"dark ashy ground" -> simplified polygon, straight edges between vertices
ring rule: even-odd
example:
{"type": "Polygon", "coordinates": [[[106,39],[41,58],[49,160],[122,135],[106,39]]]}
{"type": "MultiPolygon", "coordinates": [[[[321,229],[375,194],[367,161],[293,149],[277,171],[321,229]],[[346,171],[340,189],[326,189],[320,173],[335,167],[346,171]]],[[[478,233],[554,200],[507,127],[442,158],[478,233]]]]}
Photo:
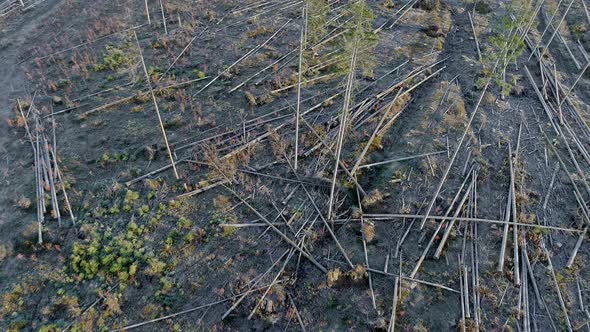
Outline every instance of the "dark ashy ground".
{"type": "Polygon", "coordinates": [[[16,10],[0,18],[0,173],[0,329],[12,331],[171,330],[303,330],[312,331],[387,330],[394,318],[396,331],[533,331],[588,329],[588,213],[590,156],[588,152],[589,74],[583,72],[590,43],[589,18],[581,0],[571,3],[537,2],[437,1],[219,1],[149,0],[150,25],[144,1],[103,1],[45,0],[24,11],[16,10]],[[52,207],[50,181],[44,181],[43,243],[39,245],[36,164],[33,151],[37,137],[56,153],[61,180],[55,175],[60,221],[52,207]],[[511,50],[523,47],[506,65],[507,91],[502,93],[498,74],[483,88],[505,41],[511,50]],[[302,65],[304,81],[298,98],[299,57],[303,2],[308,10],[302,65]],[[498,271],[505,221],[520,223],[515,244],[512,225],[508,228],[504,270],[498,271]],[[548,46],[541,65],[531,51],[539,39],[548,46]],[[353,53],[356,60],[350,100],[344,99],[353,53]],[[368,150],[358,165],[411,157],[359,169],[349,177],[366,145],[368,150]],[[300,108],[298,152],[295,148],[295,113],[300,108]],[[340,165],[331,196],[335,159],[341,146],[340,165]],[[449,237],[439,258],[433,256],[448,228],[449,237]],[[464,217],[452,223],[423,215],[464,217]],[[344,113],[348,115],[341,145],[338,139],[344,113]],[[512,181],[516,200],[507,217],[512,181]],[[62,187],[67,194],[75,220],[71,220],[62,187]],[[155,95],[152,99],[141,55],[155,95]],[[579,242],[574,263],[566,266],[579,242]],[[293,170],[294,153],[298,153],[298,168],[293,170]],[[474,30],[483,56],[479,60],[474,30]],[[352,32],[365,29],[357,40],[352,32]],[[367,7],[373,15],[359,15],[367,7]],[[169,155],[162,128],[170,145],[169,155]]]}

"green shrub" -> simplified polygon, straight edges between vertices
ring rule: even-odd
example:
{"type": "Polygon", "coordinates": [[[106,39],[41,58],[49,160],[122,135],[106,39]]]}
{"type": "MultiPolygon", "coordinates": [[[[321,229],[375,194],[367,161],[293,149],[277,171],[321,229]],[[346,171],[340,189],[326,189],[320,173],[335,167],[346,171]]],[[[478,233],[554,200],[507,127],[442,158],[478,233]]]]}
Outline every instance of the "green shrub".
{"type": "Polygon", "coordinates": [[[325,0],[307,0],[308,15],[307,34],[307,41],[312,47],[315,43],[316,45],[326,33],[326,19],[330,9],[329,5],[327,5],[325,0]]]}
{"type": "Polygon", "coordinates": [[[203,72],[197,69],[195,69],[192,71],[195,76],[199,79],[204,79],[206,76],[207,75],[203,72]]]}
{"type": "Polygon", "coordinates": [[[149,212],[149,206],[144,204],[138,209],[138,213],[140,217],[148,214],[149,212]]]}
{"type": "Polygon", "coordinates": [[[137,273],[139,264],[143,259],[144,247],[144,243],[141,239],[145,232],[145,228],[132,222],[127,226],[127,231],[112,237],[109,230],[101,234],[94,228],[90,235],[90,240],[85,243],[75,243],[70,258],[70,267],[76,273],[80,279],[91,279],[98,275],[104,278],[111,278],[118,277],[121,282],[126,282],[137,273]]]}
{"type": "Polygon", "coordinates": [[[516,17],[515,21],[508,16],[502,17],[500,22],[494,30],[495,34],[489,38],[490,49],[485,52],[482,61],[484,66],[483,71],[483,77],[477,80],[476,85],[479,88],[483,88],[489,77],[501,90],[503,95],[508,95],[512,89],[518,82],[520,76],[510,74],[504,75],[509,65],[515,63],[522,54],[526,46],[519,33],[514,33],[520,27],[528,23],[534,10],[532,3],[521,3],[515,0],[507,9],[511,16],[516,17]],[[493,67],[497,62],[498,64],[494,71],[493,67]]]}
{"type": "Polygon", "coordinates": [[[146,274],[153,276],[157,276],[162,275],[166,267],[166,263],[161,261],[156,258],[152,258],[148,259],[148,267],[146,270],[146,274]]]}
{"type": "Polygon", "coordinates": [[[351,59],[354,47],[356,46],[357,50],[365,50],[357,53],[356,67],[363,70],[364,76],[372,76],[372,72],[376,64],[375,57],[373,50],[378,43],[378,36],[373,31],[373,23],[376,16],[368,5],[365,0],[361,0],[350,4],[348,10],[353,15],[346,25],[347,31],[340,46],[344,49],[342,60],[337,64],[337,72],[344,74],[349,72],[351,59]]]}
{"type": "Polygon", "coordinates": [[[103,55],[103,59],[102,63],[96,64],[93,69],[96,72],[108,70],[117,70],[125,66],[132,64],[133,60],[125,51],[128,47],[128,45],[124,45],[120,48],[114,47],[107,44],[105,54],[103,55]]]}
{"type": "Polygon", "coordinates": [[[184,217],[181,217],[178,222],[177,225],[180,229],[187,229],[191,228],[192,224],[192,222],[188,219],[184,217]]]}

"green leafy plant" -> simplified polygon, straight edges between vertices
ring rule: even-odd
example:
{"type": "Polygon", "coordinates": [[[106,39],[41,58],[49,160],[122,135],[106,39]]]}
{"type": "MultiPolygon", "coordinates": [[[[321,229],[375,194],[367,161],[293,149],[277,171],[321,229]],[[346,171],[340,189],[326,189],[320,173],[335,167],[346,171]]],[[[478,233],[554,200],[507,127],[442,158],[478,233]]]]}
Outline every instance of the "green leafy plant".
{"type": "Polygon", "coordinates": [[[373,51],[378,42],[378,37],[373,31],[373,23],[375,19],[375,15],[365,0],[355,2],[351,3],[347,9],[352,17],[345,26],[347,32],[344,35],[340,46],[343,48],[343,55],[342,59],[337,66],[339,72],[344,73],[348,73],[350,69],[350,61],[354,49],[356,46],[357,54],[356,67],[362,69],[364,76],[371,76],[376,63],[373,51]]]}
{"type": "Polygon", "coordinates": [[[119,47],[116,47],[109,45],[106,46],[106,51],[103,57],[102,63],[96,64],[94,65],[93,70],[96,72],[108,70],[117,70],[123,67],[132,64],[133,60],[126,52],[129,46],[125,44],[119,47]]]}
{"type": "Polygon", "coordinates": [[[216,225],[221,225],[223,228],[223,236],[230,236],[235,232],[236,228],[230,227],[223,227],[223,225],[228,224],[232,224],[236,223],[238,219],[234,211],[233,211],[231,202],[229,197],[222,195],[218,195],[214,200],[214,206],[216,209],[212,216],[211,224],[216,225]]]}
{"type": "Polygon", "coordinates": [[[124,200],[124,204],[123,209],[125,211],[130,212],[133,208],[134,203],[139,200],[139,193],[131,190],[127,190],[124,200]]]}
{"type": "Polygon", "coordinates": [[[486,52],[482,60],[483,64],[483,76],[477,80],[476,85],[481,89],[490,77],[493,81],[501,90],[503,95],[508,95],[518,82],[520,76],[511,74],[506,72],[509,65],[515,63],[522,54],[526,46],[519,33],[517,33],[518,29],[529,22],[534,10],[530,1],[523,0],[521,1],[514,1],[506,8],[510,15],[502,17],[500,22],[494,30],[496,33],[489,38],[490,49],[486,52]],[[511,20],[510,16],[517,17],[511,20]]]}
{"type": "Polygon", "coordinates": [[[192,226],[192,222],[188,219],[184,217],[182,217],[178,220],[177,227],[181,229],[188,229],[192,226]]]}
{"type": "Polygon", "coordinates": [[[79,279],[91,279],[98,275],[104,278],[113,278],[117,277],[122,283],[126,282],[137,273],[139,264],[144,260],[143,254],[145,250],[143,243],[142,236],[146,231],[144,226],[139,226],[132,221],[127,227],[127,231],[119,234],[113,237],[110,229],[100,233],[97,227],[93,227],[86,242],[74,244],[70,258],[70,266],[73,272],[77,273],[79,279]]]}
{"type": "Polygon", "coordinates": [[[206,77],[206,74],[204,72],[197,69],[193,69],[193,73],[198,79],[202,79],[206,77]]]}
{"type": "Polygon", "coordinates": [[[149,75],[151,80],[154,81],[158,81],[163,72],[161,69],[150,66],[148,70],[148,75],[149,75]]]}
{"type": "Polygon", "coordinates": [[[159,260],[159,259],[153,257],[148,259],[148,266],[146,270],[146,274],[153,276],[157,276],[162,275],[166,268],[166,263],[159,260]]]}
{"type": "Polygon", "coordinates": [[[327,5],[325,0],[306,0],[307,10],[307,38],[306,42],[312,46],[318,43],[321,39],[326,33],[326,19],[329,12],[330,7],[327,5]]]}

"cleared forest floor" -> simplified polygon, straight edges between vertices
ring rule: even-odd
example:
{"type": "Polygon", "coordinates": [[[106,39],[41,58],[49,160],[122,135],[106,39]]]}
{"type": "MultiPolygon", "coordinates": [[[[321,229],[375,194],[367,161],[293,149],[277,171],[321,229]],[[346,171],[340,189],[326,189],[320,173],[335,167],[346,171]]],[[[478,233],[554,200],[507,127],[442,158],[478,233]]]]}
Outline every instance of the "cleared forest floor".
{"type": "Polygon", "coordinates": [[[340,331],[559,331],[590,330],[589,205],[590,139],[590,17],[585,0],[517,0],[505,2],[447,0],[374,1],[334,0],[239,1],[135,0],[107,1],[44,0],[0,3],[0,175],[0,329],[10,331],[201,331],[267,330],[340,331]]]}

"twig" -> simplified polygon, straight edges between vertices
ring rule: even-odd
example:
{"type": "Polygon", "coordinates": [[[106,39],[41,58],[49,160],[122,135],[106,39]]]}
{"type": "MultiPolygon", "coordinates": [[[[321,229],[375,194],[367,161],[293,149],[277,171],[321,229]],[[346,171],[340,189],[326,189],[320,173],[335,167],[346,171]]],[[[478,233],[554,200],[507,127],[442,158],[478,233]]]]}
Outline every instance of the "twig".
{"type": "MultiPolygon", "coordinates": [[[[504,263],[505,259],[505,253],[507,245],[508,240],[509,226],[508,222],[509,222],[511,216],[512,198],[513,192],[511,184],[508,190],[508,197],[506,205],[505,213],[504,217],[505,225],[504,223],[503,233],[500,252],[498,265],[496,270],[499,272],[503,272],[504,263]]],[[[512,157],[509,150],[508,159],[509,157],[509,163],[512,157]]],[[[512,175],[511,178],[512,181],[512,175]]]]}
{"type": "Polygon", "coordinates": [[[111,330],[110,332],[119,332],[126,331],[147,325],[164,320],[165,320],[196,311],[201,309],[210,307],[219,304],[224,303],[239,297],[245,295],[261,290],[267,287],[268,285],[249,290],[233,296],[217,301],[207,304],[188,309],[171,314],[154,319],[141,322],[130,325],[124,327],[111,330]]]}
{"type": "MultiPolygon", "coordinates": [[[[334,152],[330,146],[325,142],[324,138],[317,133],[316,129],[311,126],[306,119],[302,117],[301,119],[308,128],[316,137],[320,143],[326,148],[323,152],[327,151],[336,161],[336,156],[334,152]]],[[[364,196],[366,196],[366,192],[364,190],[357,181],[356,177],[351,174],[342,160],[339,161],[340,166],[346,173],[350,180],[351,180],[364,196]]]]}
{"type": "Polygon", "coordinates": [[[464,195],[462,199],[459,203],[452,218],[447,226],[445,233],[444,233],[437,249],[434,254],[434,258],[439,259],[442,252],[454,225],[458,216],[462,210],[463,206],[471,193],[473,189],[474,184],[477,180],[472,174],[471,179],[471,183],[464,195]]]}
{"type": "Polygon", "coordinates": [[[168,32],[166,20],[164,9],[163,0],[159,0],[160,4],[161,13],[162,17],[162,19],[164,30],[166,35],[168,35],[168,32]]]}
{"type": "Polygon", "coordinates": [[[534,272],[527,253],[526,246],[523,249],[524,253],[523,257],[527,265],[528,275],[532,283],[539,307],[543,307],[544,303],[541,296],[534,276],[534,272]]]}
{"type": "Polygon", "coordinates": [[[520,278],[519,255],[518,227],[516,224],[518,221],[516,206],[515,176],[513,163],[517,160],[513,162],[513,158],[515,159],[517,157],[513,156],[510,142],[508,142],[509,154],[509,165],[511,177],[510,183],[512,195],[511,196],[511,201],[513,226],[513,260],[514,280],[516,285],[520,285],[520,278]]]}
{"type": "MultiPolygon", "coordinates": [[[[263,273],[257,276],[251,285],[249,289],[252,289],[269,273],[286,255],[291,253],[291,249],[287,249],[277,260],[273,262],[269,268],[263,273]]],[[[223,320],[237,308],[241,302],[245,299],[248,294],[247,293],[243,293],[238,300],[234,302],[230,308],[222,315],[221,320],[223,320]]],[[[272,287],[275,283],[276,279],[275,278],[268,286],[272,287]]]]}
{"type": "MultiPolygon", "coordinates": [[[[330,234],[338,248],[348,264],[350,268],[354,268],[354,265],[348,256],[334,232],[332,228],[322,214],[322,212],[317,205],[315,201],[305,186],[303,184],[301,186],[308,197],[314,208],[330,234]]],[[[289,162],[286,157],[287,162],[291,168],[298,180],[301,180],[299,174],[297,173],[289,162]]]]}
{"type": "Polygon", "coordinates": [[[304,332],[306,332],[305,326],[301,316],[290,294],[291,293],[287,293],[290,303],[293,308],[295,314],[302,330],[304,332]]]}
{"type": "MultiPolygon", "coordinates": [[[[541,55],[541,59],[542,57],[544,52],[546,52],[557,33],[558,33],[561,26],[567,16],[568,13],[575,0],[572,0],[568,6],[563,14],[561,19],[556,27],[554,27],[554,32],[545,46],[544,49],[543,53],[541,55]]],[[[558,8],[556,6],[556,12],[558,8]]]]}
{"type": "MultiPolygon", "coordinates": [[[[294,251],[295,250],[290,248],[289,253],[282,266],[277,273],[275,277],[271,283],[266,289],[265,291],[252,310],[248,317],[248,320],[252,319],[253,316],[256,312],[257,308],[261,305],[264,300],[264,299],[278,279],[283,272],[291,258],[292,258],[294,251]]],[[[302,239],[301,244],[303,241],[302,239]]]]}
{"type": "Polygon", "coordinates": [[[388,327],[388,332],[394,332],[395,330],[395,326],[396,314],[398,299],[398,286],[400,281],[399,277],[396,276],[394,283],[394,294],[392,307],[390,319],[390,323],[388,327]]]}
{"type": "MultiPolygon", "coordinates": [[[[63,193],[65,202],[71,219],[74,225],[76,224],[76,219],[73,213],[73,211],[66,190],[64,182],[62,178],[61,172],[57,162],[57,155],[52,151],[51,150],[54,161],[54,165],[55,171],[57,175],[58,180],[61,184],[61,188],[63,193]]],[[[54,141],[54,147],[55,145],[55,139],[54,141]]]]}
{"type": "MultiPolygon", "coordinates": [[[[356,191],[357,197],[359,204],[359,210],[361,214],[361,224],[360,222],[361,230],[361,236],[363,245],[363,249],[366,269],[370,267],[368,257],[367,248],[367,244],[364,232],[365,222],[364,218],[362,216],[363,210],[362,206],[362,202],[359,190],[358,191],[358,187],[356,191]]],[[[369,287],[372,301],[373,309],[377,310],[376,300],[374,292],[372,279],[372,275],[370,272],[368,273],[369,287]]]]}
{"type": "MultiPolygon", "coordinates": [[[[125,183],[126,186],[130,186],[142,180],[150,177],[156,174],[166,170],[172,167],[172,163],[167,165],[150,172],[143,175],[134,179],[130,180],[126,182],[125,183]]],[[[174,162],[175,166],[176,165],[182,162],[186,161],[186,159],[181,159],[174,162]]]]}
{"type": "Polygon", "coordinates": [[[588,10],[586,3],[585,5],[585,0],[581,0],[581,2],[582,2],[586,17],[587,17],[588,23],[589,25],[590,23],[590,14],[588,10]]]}
{"type": "Polygon", "coordinates": [[[284,28],[286,26],[293,20],[290,19],[282,26],[263,43],[258,45],[249,51],[229,66],[219,74],[211,80],[204,86],[193,95],[193,97],[198,95],[210,86],[215,82],[223,75],[231,70],[235,66],[242,61],[250,56],[255,53],[270,42],[273,39],[277,36],[279,32],[281,32],[284,28]]]}
{"type": "Polygon", "coordinates": [[[346,131],[348,115],[352,92],[355,73],[357,51],[358,41],[355,41],[354,47],[352,51],[350,66],[344,98],[344,103],[341,115],[338,138],[336,148],[336,160],[333,173],[332,182],[330,193],[330,197],[328,205],[328,220],[333,220],[332,210],[338,170],[344,138],[344,135],[346,131]]]}
{"type": "MultiPolygon", "coordinates": [[[[458,290],[439,284],[423,280],[410,277],[402,276],[401,279],[429,286],[438,288],[455,293],[461,293],[458,290]]],[[[389,272],[385,272],[377,269],[369,268],[368,271],[378,274],[395,277],[399,277],[399,275],[397,274],[393,274],[389,272]]]]}
{"type": "Polygon", "coordinates": [[[585,66],[583,70],[580,73],[573,84],[563,98],[559,105],[559,107],[566,101],[568,97],[571,93],[579,81],[583,76],[586,71],[590,65],[590,60],[585,66]]]}
{"type": "Polygon", "coordinates": [[[474,37],[475,42],[479,61],[483,60],[482,59],[482,57],[478,40],[472,17],[470,13],[468,11],[468,14],[474,37]]]}
{"type": "Polygon", "coordinates": [[[134,35],[137,45],[142,64],[146,78],[147,83],[150,91],[157,115],[160,127],[165,143],[175,178],[178,180],[180,178],[177,171],[175,161],[173,155],[171,151],[166,132],[164,126],[154,92],[151,83],[150,79],[143,56],[142,50],[138,40],[136,32],[134,30],[134,35]]]}
{"type": "MultiPolygon", "coordinates": [[[[574,233],[578,233],[583,232],[583,230],[554,226],[535,224],[530,224],[517,222],[517,223],[498,220],[480,218],[458,217],[434,216],[430,215],[426,218],[439,221],[439,222],[448,220],[467,221],[490,224],[513,225],[515,224],[519,226],[529,227],[574,233]]],[[[365,214],[364,216],[373,220],[380,220],[385,221],[404,218],[424,218],[425,214],[365,214]]],[[[355,219],[347,219],[350,220],[357,220],[355,219]]]]}
{"type": "Polygon", "coordinates": [[[146,16],[147,14],[148,25],[151,25],[151,21],[149,9],[148,2],[148,0],[144,0],[145,4],[146,16]]]}
{"type": "MultiPolygon", "coordinates": [[[[353,176],[361,166],[360,164],[364,159],[365,154],[367,153],[373,141],[376,137],[383,124],[390,114],[395,108],[395,104],[403,88],[398,90],[396,95],[386,108],[386,110],[383,114],[380,120],[368,141],[362,151],[358,157],[356,162],[350,172],[353,176]]],[[[401,114],[400,112],[393,116],[401,114]]]]}
{"type": "MultiPolygon", "coordinates": [[[[435,192],[427,209],[421,224],[420,229],[422,230],[433,208],[437,198],[444,184],[452,166],[461,148],[477,112],[485,94],[491,82],[492,77],[490,76],[482,90],[481,94],[470,117],[468,122],[452,156],[435,192]]],[[[497,67],[500,59],[498,59],[495,64],[492,71],[494,71],[497,67]]]]}
{"type": "Polygon", "coordinates": [[[299,252],[319,269],[324,273],[327,273],[327,269],[324,267],[311,256],[288,237],[275,226],[263,215],[233,190],[224,184],[221,185],[225,188],[237,198],[253,212],[262,220],[276,233],[299,252]]]}
{"type": "Polygon", "coordinates": [[[34,150],[35,156],[35,164],[37,184],[37,210],[38,232],[38,244],[43,244],[42,230],[44,218],[44,210],[45,204],[42,180],[41,169],[40,156],[39,133],[36,136],[36,149],[34,150]]]}
{"type": "Polygon", "coordinates": [[[58,225],[61,226],[61,215],[59,209],[56,190],[55,184],[55,180],[56,176],[55,176],[53,171],[49,153],[49,146],[46,138],[43,134],[43,147],[42,145],[43,153],[43,157],[42,155],[43,160],[42,164],[44,165],[48,175],[52,205],[53,210],[56,217],[58,221],[58,225]]]}
{"type": "Polygon", "coordinates": [[[571,268],[573,264],[579,249],[580,248],[582,243],[588,232],[588,226],[586,226],[583,231],[580,235],[578,240],[566,265],[567,268],[571,268]]]}
{"type": "MultiPolygon", "coordinates": [[[[437,227],[430,239],[428,244],[424,249],[422,254],[418,260],[415,267],[412,272],[410,276],[415,277],[419,270],[419,269],[427,254],[437,237],[445,222],[440,222],[437,227]]],[[[445,218],[449,215],[453,209],[456,201],[459,200],[460,195],[467,182],[470,177],[467,176],[459,188],[447,210],[445,213],[445,218]]],[[[462,205],[466,199],[470,191],[471,185],[466,191],[461,201],[462,201],[456,209],[455,217],[458,216],[458,213],[461,209],[462,205]]]]}
{"type": "Polygon", "coordinates": [[[549,186],[545,195],[545,198],[543,204],[543,210],[545,210],[547,206],[549,198],[551,195],[552,189],[554,185],[556,177],[558,171],[560,166],[559,162],[557,162],[555,166],[549,186]]]}
{"type": "Polygon", "coordinates": [[[305,30],[307,23],[307,19],[306,8],[307,4],[306,2],[302,9],[302,18],[300,42],[299,62],[298,71],[297,94],[296,116],[295,121],[295,129],[294,162],[294,169],[297,170],[298,168],[299,142],[299,130],[300,110],[301,96],[302,74],[303,69],[302,68],[303,58],[304,42],[305,30]]]}
{"type": "Polygon", "coordinates": [[[462,274],[463,278],[464,292],[464,300],[463,300],[465,304],[466,318],[471,318],[469,300],[469,292],[468,273],[467,268],[464,264],[462,268],[463,269],[463,273],[462,274]]]}
{"type": "Polygon", "coordinates": [[[551,273],[551,274],[555,289],[557,293],[560,304],[564,314],[567,325],[568,330],[571,332],[572,328],[571,324],[565,303],[560,290],[559,284],[556,277],[554,268],[551,260],[551,256],[544,243],[541,244],[548,262],[548,268],[551,273]]]}
{"type": "Polygon", "coordinates": [[[183,49],[170,65],[168,67],[162,76],[162,78],[166,77],[166,76],[170,70],[188,49],[196,39],[205,33],[208,29],[208,27],[205,27],[199,34],[195,35],[183,49]]]}

